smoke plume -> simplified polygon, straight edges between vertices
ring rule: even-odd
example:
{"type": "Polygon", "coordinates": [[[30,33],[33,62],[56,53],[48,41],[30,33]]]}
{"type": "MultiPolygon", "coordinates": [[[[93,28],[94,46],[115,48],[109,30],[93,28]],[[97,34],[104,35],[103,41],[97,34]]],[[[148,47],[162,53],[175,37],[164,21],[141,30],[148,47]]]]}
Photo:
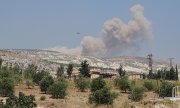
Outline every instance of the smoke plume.
{"type": "Polygon", "coordinates": [[[137,46],[141,43],[149,40],[152,36],[151,22],[147,19],[146,18],[143,13],[144,9],[141,5],[134,5],[130,10],[132,14],[132,18],[127,24],[117,18],[114,18],[110,20],[108,20],[104,23],[100,37],[86,36],[83,38],[79,47],[74,49],[67,49],[66,47],[66,52],[73,52],[71,51],[77,52],[74,50],[78,49],[79,53],[79,54],[84,55],[101,56],[105,56],[112,55],[115,53],[120,53],[133,47],[137,46]]]}

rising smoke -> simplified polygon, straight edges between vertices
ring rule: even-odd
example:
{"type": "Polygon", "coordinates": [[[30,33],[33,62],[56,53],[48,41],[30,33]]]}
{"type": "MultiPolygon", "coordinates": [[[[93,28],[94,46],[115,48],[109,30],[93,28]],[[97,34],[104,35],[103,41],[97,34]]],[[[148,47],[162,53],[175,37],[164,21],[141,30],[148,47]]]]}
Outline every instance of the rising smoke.
{"type": "Polygon", "coordinates": [[[137,46],[141,43],[149,40],[152,36],[151,22],[148,20],[146,18],[143,13],[144,9],[141,5],[135,5],[130,9],[132,14],[132,18],[127,24],[123,22],[119,19],[118,18],[114,18],[110,20],[108,20],[104,23],[101,34],[99,37],[87,36],[84,37],[81,42],[80,46],[74,49],[70,49],[64,48],[65,49],[64,51],[62,50],[63,48],[60,48],[60,51],[62,51],[66,53],[74,53],[83,55],[100,56],[106,56],[113,55],[116,53],[120,53],[131,48],[135,46],[137,46]]]}

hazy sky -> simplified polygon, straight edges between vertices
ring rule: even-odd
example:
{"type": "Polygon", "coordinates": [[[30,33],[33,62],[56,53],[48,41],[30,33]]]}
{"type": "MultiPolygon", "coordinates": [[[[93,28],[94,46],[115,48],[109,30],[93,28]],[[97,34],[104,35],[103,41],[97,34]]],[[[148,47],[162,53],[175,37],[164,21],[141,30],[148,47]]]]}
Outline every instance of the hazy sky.
{"type": "Polygon", "coordinates": [[[176,58],[175,61],[180,63],[180,12],[180,0],[142,0],[0,0],[0,48],[21,48],[26,49],[30,48],[37,49],[55,47],[61,47],[65,46],[71,48],[73,48],[79,45],[84,36],[90,35],[96,37],[101,33],[104,22],[113,18],[118,18],[127,23],[132,17],[130,10],[131,7],[136,4],[139,4],[144,7],[144,16],[152,23],[153,39],[147,43],[141,44],[138,48],[126,51],[116,55],[132,55],[145,56],[149,53],[153,53],[154,57],[159,58],[166,60],[170,57],[176,58]],[[80,32],[80,35],[75,33],[80,32]]]}

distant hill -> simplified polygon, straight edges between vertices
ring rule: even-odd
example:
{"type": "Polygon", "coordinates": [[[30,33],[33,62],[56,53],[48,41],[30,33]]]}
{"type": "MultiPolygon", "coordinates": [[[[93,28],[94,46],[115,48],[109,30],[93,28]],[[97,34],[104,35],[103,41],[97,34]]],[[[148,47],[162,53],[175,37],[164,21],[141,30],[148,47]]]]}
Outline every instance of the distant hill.
{"type": "MultiPolygon", "coordinates": [[[[80,56],[76,55],[64,54],[63,52],[51,51],[47,50],[29,49],[1,49],[0,52],[1,59],[2,57],[6,63],[17,63],[24,67],[31,63],[33,63],[37,65],[41,68],[48,69],[55,71],[54,67],[57,67],[59,63],[67,64],[72,63],[77,64],[77,67],[83,60],[87,60],[91,67],[101,68],[110,69],[117,69],[120,65],[124,65],[123,66],[126,71],[143,72],[148,72],[148,62],[147,58],[143,57],[127,56],[114,57],[104,58],[99,58],[88,56],[80,56]]],[[[153,62],[153,70],[156,71],[164,67],[168,67],[168,63],[161,60],[154,59],[153,62]]]]}

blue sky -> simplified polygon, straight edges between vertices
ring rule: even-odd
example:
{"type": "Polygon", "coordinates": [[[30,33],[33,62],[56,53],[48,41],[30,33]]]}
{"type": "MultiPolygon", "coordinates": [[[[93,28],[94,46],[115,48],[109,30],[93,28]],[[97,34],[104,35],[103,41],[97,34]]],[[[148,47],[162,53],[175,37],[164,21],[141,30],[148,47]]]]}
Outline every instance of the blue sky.
{"type": "Polygon", "coordinates": [[[153,53],[155,58],[161,58],[165,60],[170,57],[174,57],[176,62],[180,63],[180,48],[179,50],[180,42],[180,11],[180,1],[178,0],[157,0],[104,0],[0,0],[0,48],[31,48],[36,49],[47,48],[57,46],[65,46],[71,48],[75,47],[79,45],[83,37],[87,35],[91,35],[95,37],[101,33],[102,27],[105,21],[116,17],[127,23],[132,17],[130,11],[130,9],[133,5],[138,4],[142,5],[144,8],[144,14],[147,19],[152,23],[153,36],[153,40],[148,43],[143,44],[139,46],[140,50],[136,51],[134,50],[118,54],[121,55],[130,55],[145,56],[149,53],[153,53]],[[76,32],[80,32],[80,34],[76,34],[76,32]]]}

